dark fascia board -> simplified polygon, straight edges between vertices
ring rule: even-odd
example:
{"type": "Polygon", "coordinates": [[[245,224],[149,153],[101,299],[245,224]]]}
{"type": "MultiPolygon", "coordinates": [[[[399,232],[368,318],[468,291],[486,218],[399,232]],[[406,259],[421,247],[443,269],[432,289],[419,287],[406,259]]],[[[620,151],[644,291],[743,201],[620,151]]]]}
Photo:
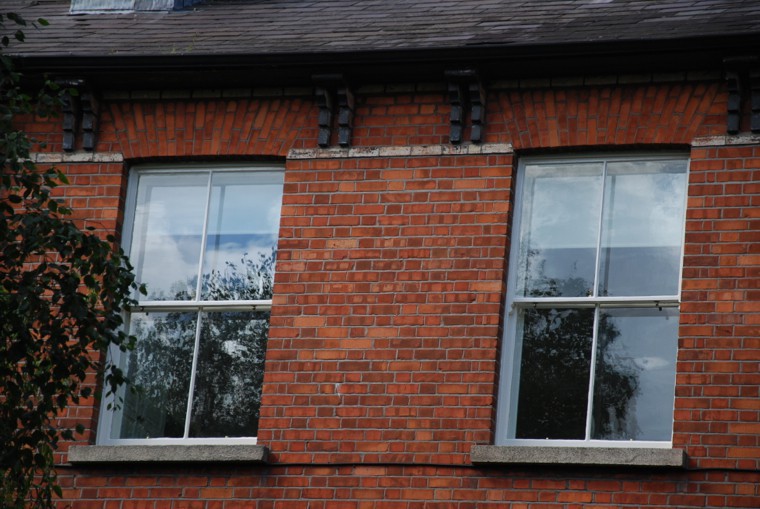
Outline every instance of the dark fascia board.
{"type": "Polygon", "coordinates": [[[191,82],[194,87],[229,87],[232,79],[245,81],[233,86],[307,86],[313,73],[340,72],[353,81],[368,82],[410,82],[442,79],[443,70],[460,67],[478,68],[485,79],[545,78],[555,76],[649,72],[672,72],[692,70],[721,70],[725,57],[760,53],[760,34],[740,34],[720,37],[553,45],[464,47],[459,49],[440,49],[338,53],[316,53],[243,55],[91,56],[70,56],[38,57],[26,55],[18,59],[19,68],[27,74],[75,75],[85,77],[101,88],[112,88],[115,82],[122,88],[156,88],[184,86],[191,82]]]}

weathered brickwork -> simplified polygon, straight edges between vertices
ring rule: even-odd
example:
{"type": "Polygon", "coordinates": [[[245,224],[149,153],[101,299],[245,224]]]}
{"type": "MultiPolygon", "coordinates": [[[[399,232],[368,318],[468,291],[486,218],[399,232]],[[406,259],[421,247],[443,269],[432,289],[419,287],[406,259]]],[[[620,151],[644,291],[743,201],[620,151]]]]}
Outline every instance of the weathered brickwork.
{"type": "Polygon", "coordinates": [[[496,99],[499,108],[492,114],[489,110],[487,140],[509,141],[518,150],[544,150],[552,148],[585,149],[601,145],[611,148],[625,145],[646,150],[658,145],[686,148],[696,136],[705,136],[725,133],[725,95],[719,93],[720,88],[714,84],[686,83],[637,86],[614,86],[561,89],[523,90],[501,93],[496,99]]]}
{"type": "MultiPolygon", "coordinates": [[[[119,152],[129,161],[151,158],[170,158],[244,156],[250,157],[285,156],[290,148],[308,148],[316,146],[316,121],[317,109],[312,101],[301,98],[239,99],[202,99],[127,101],[114,100],[106,104],[101,114],[96,152],[119,152]]],[[[62,146],[59,123],[47,121],[30,127],[30,134],[46,141],[45,151],[59,152],[62,146]]]]}
{"type": "MultiPolygon", "coordinates": [[[[303,149],[316,149],[318,109],[310,96],[288,96],[243,98],[111,99],[104,103],[96,154],[120,154],[125,159],[60,163],[72,182],[59,192],[77,211],[77,218],[105,233],[118,232],[122,219],[128,166],[140,162],[263,160],[278,162],[285,168],[285,185],[259,439],[271,452],[269,465],[62,467],[66,506],[75,509],[366,509],[420,509],[624,507],[760,507],[760,233],[760,142],[719,137],[725,134],[727,92],[720,81],[493,90],[488,94],[485,143],[503,148],[483,155],[435,149],[448,143],[450,109],[443,88],[357,94],[352,145],[357,149],[384,146],[384,156],[325,152],[310,158],[303,149]],[[590,153],[615,150],[638,154],[674,150],[691,157],[673,443],[689,454],[688,470],[550,467],[477,468],[469,463],[470,446],[493,442],[515,168],[521,155],[541,153],[590,153]],[[409,146],[426,149],[413,154],[389,149],[409,146]]],[[[89,430],[79,443],[93,443],[98,413],[92,400],[63,416],[66,423],[82,422],[89,430]]],[[[55,120],[30,123],[32,133],[47,143],[41,154],[61,152],[60,126],[55,120]]]]}
{"type": "Polygon", "coordinates": [[[472,443],[489,441],[496,374],[495,358],[502,300],[511,178],[511,155],[340,159],[297,161],[288,163],[275,296],[268,351],[273,367],[266,376],[260,437],[283,462],[462,462],[472,443]]]}
{"type": "Polygon", "coordinates": [[[760,146],[744,146],[695,148],[692,153],[683,277],[682,308],[675,422],[675,444],[687,446],[693,465],[757,470],[760,465],[760,282],[760,146]]]}
{"type": "Polygon", "coordinates": [[[476,469],[452,466],[373,466],[302,466],[260,468],[237,466],[150,468],[134,474],[133,468],[83,469],[71,474],[64,472],[65,494],[72,509],[169,509],[372,509],[436,509],[515,508],[547,509],[592,507],[597,508],[644,507],[755,508],[758,500],[757,474],[718,471],[650,473],[580,469],[476,469]]]}

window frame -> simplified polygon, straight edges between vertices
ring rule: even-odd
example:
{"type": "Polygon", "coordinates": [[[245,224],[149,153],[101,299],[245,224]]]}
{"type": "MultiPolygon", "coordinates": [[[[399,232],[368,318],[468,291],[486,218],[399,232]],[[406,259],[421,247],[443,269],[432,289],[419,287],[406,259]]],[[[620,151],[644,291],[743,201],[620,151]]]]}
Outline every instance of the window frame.
{"type": "MultiPolygon", "coordinates": [[[[143,164],[131,166],[129,172],[122,230],[121,246],[125,253],[129,253],[133,240],[140,175],[165,175],[209,174],[209,180],[215,172],[276,172],[284,175],[284,167],[280,165],[260,163],[250,163],[236,164],[191,162],[186,164],[143,164]]],[[[257,445],[257,436],[237,437],[171,437],[143,438],[111,438],[111,431],[115,421],[121,418],[116,407],[117,393],[102,397],[97,425],[96,444],[100,446],[119,446],[123,445],[144,446],[201,445],[217,446],[228,445],[257,445]]],[[[225,312],[244,311],[267,312],[271,311],[272,299],[258,300],[238,300],[222,301],[202,300],[199,293],[194,300],[138,300],[138,304],[124,313],[124,330],[130,330],[131,313],[154,312],[173,312],[177,311],[194,312],[199,315],[205,312],[225,312]]],[[[111,345],[106,353],[108,364],[119,365],[123,356],[130,353],[122,352],[116,345],[111,345]]],[[[195,342],[193,352],[194,366],[201,326],[196,325],[195,342]]],[[[196,373],[192,368],[189,397],[193,394],[193,379],[196,373]]],[[[204,219],[202,238],[206,236],[207,221],[204,219]]],[[[209,201],[206,201],[204,217],[208,216],[209,201]]],[[[122,385],[118,391],[123,395],[126,386],[122,385]]],[[[199,259],[199,269],[204,264],[199,259]]]]}
{"type": "MultiPolygon", "coordinates": [[[[558,447],[563,448],[625,448],[658,449],[672,448],[672,413],[670,441],[645,440],[553,439],[534,439],[516,438],[515,434],[521,359],[521,345],[518,336],[521,320],[520,309],[535,308],[586,309],[621,308],[679,308],[682,288],[686,214],[688,206],[688,191],[690,168],[690,159],[686,153],[673,151],[653,154],[611,154],[607,153],[527,157],[518,159],[515,178],[514,209],[509,236],[511,240],[508,267],[502,340],[500,378],[498,394],[495,442],[496,446],[558,447]],[[684,198],[681,221],[681,239],[677,293],[672,295],[570,297],[518,297],[518,269],[521,251],[520,239],[525,189],[525,169],[528,164],[573,163],[602,163],[606,166],[610,162],[651,162],[680,160],[686,165],[684,198]]],[[[595,310],[591,363],[595,358],[598,314],[595,310]]],[[[586,420],[588,424],[591,405],[589,402],[586,413],[586,420]]],[[[593,386],[589,386],[589,399],[593,400],[593,386]]],[[[595,273],[594,284],[596,288],[598,274],[595,273]]]]}

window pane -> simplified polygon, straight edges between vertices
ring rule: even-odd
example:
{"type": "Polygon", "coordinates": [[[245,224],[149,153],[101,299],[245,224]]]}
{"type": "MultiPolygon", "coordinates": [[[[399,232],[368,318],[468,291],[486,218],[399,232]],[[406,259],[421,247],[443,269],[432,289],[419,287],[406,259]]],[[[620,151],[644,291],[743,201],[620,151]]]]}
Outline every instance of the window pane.
{"type": "Polygon", "coordinates": [[[142,303],[154,313],[132,313],[130,333],[138,337],[136,351],[121,356],[120,362],[137,392],[124,391],[124,403],[113,412],[110,433],[112,439],[239,437],[254,437],[257,430],[269,319],[269,312],[239,311],[246,301],[271,299],[284,179],[282,171],[229,168],[174,170],[159,174],[157,169],[138,170],[130,253],[139,281],[146,284],[149,292],[147,300],[189,300],[186,306],[142,303]],[[222,304],[211,309],[200,300],[230,301],[230,308],[222,304]]]}
{"type": "Polygon", "coordinates": [[[257,430],[269,319],[268,313],[245,312],[203,313],[190,431],[190,437],[254,436],[257,430]]]}
{"type": "Polygon", "coordinates": [[[602,309],[599,325],[595,379],[592,438],[610,440],[670,440],[671,436],[674,396],[678,324],[678,311],[673,308],[653,309],[602,309]]]}
{"type": "Polygon", "coordinates": [[[520,259],[518,264],[517,293],[522,296],[541,297],[555,296],[574,297],[591,295],[593,290],[599,218],[602,194],[602,163],[580,164],[527,165],[524,174],[522,215],[519,230],[520,259]]]}
{"type": "Polygon", "coordinates": [[[130,333],[137,337],[136,349],[129,353],[124,369],[136,392],[126,389],[120,418],[113,419],[112,438],[138,438],[183,437],[184,431],[197,318],[197,313],[172,313],[133,313],[130,318],[130,333]]]}
{"type": "Polygon", "coordinates": [[[670,441],[672,429],[678,323],[678,309],[671,307],[659,308],[653,300],[673,305],[678,300],[688,165],[687,159],[633,160],[614,157],[606,161],[599,159],[535,162],[522,165],[514,242],[517,255],[515,282],[509,289],[508,301],[512,301],[519,317],[511,329],[514,334],[515,363],[520,362],[519,372],[503,378],[514,382],[508,401],[511,408],[507,439],[620,440],[670,441]],[[612,303],[603,297],[616,297],[612,303]]]}
{"type": "Polygon", "coordinates": [[[553,439],[585,439],[585,431],[590,373],[594,309],[525,309],[522,330],[522,350],[516,434],[516,438],[553,439]]]}
{"type": "Polygon", "coordinates": [[[207,192],[208,174],[140,175],[130,255],[138,281],[147,284],[148,300],[186,300],[194,298],[201,250],[201,242],[207,192]]]}
{"type": "Polygon", "coordinates": [[[680,272],[681,245],[683,238],[683,211],[686,183],[686,163],[682,161],[666,161],[644,162],[639,161],[610,163],[607,170],[600,256],[599,295],[606,296],[677,295],[680,272]]]}
{"type": "Polygon", "coordinates": [[[271,286],[274,270],[274,258],[279,227],[282,196],[283,176],[281,172],[233,172],[221,172],[213,175],[203,275],[204,281],[203,300],[248,300],[271,299],[271,286]]]}

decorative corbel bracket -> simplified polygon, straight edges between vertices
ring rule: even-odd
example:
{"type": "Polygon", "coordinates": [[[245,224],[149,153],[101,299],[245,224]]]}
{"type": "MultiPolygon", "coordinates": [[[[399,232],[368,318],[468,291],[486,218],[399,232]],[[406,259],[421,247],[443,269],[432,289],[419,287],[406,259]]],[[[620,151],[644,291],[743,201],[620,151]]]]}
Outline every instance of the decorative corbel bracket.
{"type": "Polygon", "coordinates": [[[314,75],[312,78],[316,86],[315,91],[317,104],[319,108],[318,125],[318,145],[324,148],[329,147],[331,143],[334,120],[337,106],[338,144],[345,148],[350,146],[353,126],[354,108],[354,96],[353,92],[340,74],[330,74],[326,75],[314,75]]]}
{"type": "Polygon", "coordinates": [[[472,69],[462,69],[460,70],[451,70],[444,72],[448,82],[448,95],[451,106],[450,123],[450,143],[459,144],[463,141],[467,117],[471,122],[470,136],[470,142],[479,143],[483,140],[485,121],[486,92],[476,71],[472,69]]]}
{"type": "Polygon", "coordinates": [[[75,145],[76,135],[78,128],[78,120],[80,115],[79,96],[72,94],[67,89],[62,95],[63,129],[63,139],[62,143],[64,151],[73,151],[75,145]]]}
{"type": "Polygon", "coordinates": [[[485,108],[486,94],[481,82],[478,80],[469,83],[468,88],[471,113],[471,134],[470,138],[473,143],[478,143],[482,142],[484,132],[485,120],[485,108]]]}
{"type": "Polygon", "coordinates": [[[62,88],[63,112],[63,150],[69,152],[75,150],[77,136],[81,126],[82,136],[82,148],[87,151],[93,151],[96,144],[99,109],[99,102],[95,93],[83,79],[60,79],[55,82],[62,88]]]}
{"type": "Polygon", "coordinates": [[[354,97],[353,93],[345,83],[338,86],[336,94],[338,105],[338,144],[345,148],[350,146],[353,125],[354,109],[354,97]]]}
{"type": "Polygon", "coordinates": [[[333,118],[333,97],[329,88],[325,86],[317,85],[315,91],[317,104],[319,108],[318,123],[318,145],[324,148],[330,146],[332,120],[333,118]]]}
{"type": "Polygon", "coordinates": [[[451,106],[450,119],[450,143],[455,144],[460,144],[463,138],[465,118],[465,112],[466,98],[461,83],[449,81],[448,88],[449,101],[451,106]]]}
{"type": "Polygon", "coordinates": [[[86,89],[81,92],[80,100],[82,115],[82,120],[81,124],[82,132],[82,148],[87,151],[94,151],[97,139],[99,112],[99,102],[95,93],[91,89],[86,89]]]}
{"type": "Polygon", "coordinates": [[[727,133],[736,134],[740,132],[743,126],[747,127],[747,117],[750,130],[754,133],[760,133],[760,58],[756,56],[739,56],[724,59],[728,92],[727,113],[727,133]]]}
{"type": "Polygon", "coordinates": [[[760,68],[751,69],[749,74],[750,86],[750,101],[751,105],[750,128],[753,133],[760,133],[760,68]]]}

